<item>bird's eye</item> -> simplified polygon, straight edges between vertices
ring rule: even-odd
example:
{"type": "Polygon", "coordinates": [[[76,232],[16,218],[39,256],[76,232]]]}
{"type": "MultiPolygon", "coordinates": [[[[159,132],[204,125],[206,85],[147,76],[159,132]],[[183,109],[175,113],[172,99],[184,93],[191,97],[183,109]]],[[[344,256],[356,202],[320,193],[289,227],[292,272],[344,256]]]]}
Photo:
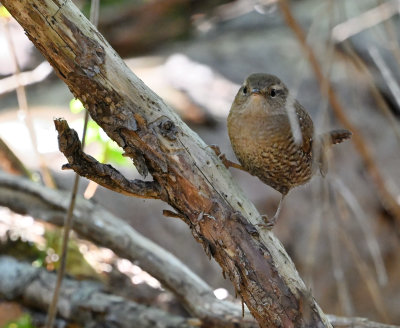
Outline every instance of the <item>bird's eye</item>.
{"type": "Polygon", "coordinates": [[[273,88],[269,90],[271,91],[269,92],[271,97],[274,98],[276,95],[277,94],[276,89],[273,88]]]}
{"type": "Polygon", "coordinates": [[[242,90],[243,94],[246,95],[248,91],[248,89],[245,85],[242,90]]]}

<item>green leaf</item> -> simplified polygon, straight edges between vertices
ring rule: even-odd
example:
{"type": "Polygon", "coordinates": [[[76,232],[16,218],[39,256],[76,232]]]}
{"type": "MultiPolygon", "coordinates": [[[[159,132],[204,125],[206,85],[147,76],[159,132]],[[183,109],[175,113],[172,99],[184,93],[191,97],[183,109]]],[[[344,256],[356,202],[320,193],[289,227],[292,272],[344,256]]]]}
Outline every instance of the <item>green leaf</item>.
{"type": "Polygon", "coordinates": [[[106,148],[105,153],[105,158],[107,161],[111,161],[117,164],[122,166],[126,166],[130,163],[129,159],[123,156],[122,155],[122,149],[113,141],[109,141],[106,148]]]}
{"type": "Polygon", "coordinates": [[[11,15],[6,8],[2,5],[0,5],[0,18],[10,18],[11,16],[11,15]]]}
{"type": "Polygon", "coordinates": [[[95,159],[101,163],[104,163],[110,161],[121,166],[132,165],[132,162],[126,157],[122,156],[123,150],[118,145],[118,144],[108,137],[108,136],[100,126],[93,120],[89,120],[86,133],[86,146],[94,142],[98,143],[100,148],[97,154],[93,155],[95,159]]]}
{"type": "Polygon", "coordinates": [[[32,322],[31,318],[29,314],[23,314],[18,320],[10,322],[3,327],[8,328],[35,328],[32,323],[32,322]]]}
{"type": "Polygon", "coordinates": [[[85,109],[82,103],[79,99],[77,99],[75,98],[71,100],[69,104],[70,110],[71,112],[75,114],[79,113],[85,109]]]}
{"type": "Polygon", "coordinates": [[[95,121],[91,120],[89,120],[88,123],[86,135],[86,144],[89,144],[93,142],[97,141],[101,143],[102,141],[101,137],[100,136],[100,132],[101,128],[100,127],[95,121]]]}

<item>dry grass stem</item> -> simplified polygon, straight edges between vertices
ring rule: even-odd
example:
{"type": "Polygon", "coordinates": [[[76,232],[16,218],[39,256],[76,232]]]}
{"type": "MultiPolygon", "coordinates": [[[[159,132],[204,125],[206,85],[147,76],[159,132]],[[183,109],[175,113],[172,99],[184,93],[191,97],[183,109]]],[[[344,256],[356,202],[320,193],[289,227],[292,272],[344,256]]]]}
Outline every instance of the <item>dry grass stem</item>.
{"type": "Polygon", "coordinates": [[[294,17],[286,0],[280,0],[279,2],[282,13],[289,28],[293,31],[305,53],[320,85],[321,90],[328,98],[331,106],[338,120],[342,123],[344,127],[353,133],[352,140],[361,157],[368,172],[374,182],[380,199],[383,206],[400,222],[400,206],[395,198],[389,190],[378,166],[375,161],[370,149],[358,128],[352,123],[338,99],[329,80],[325,77],[312,48],[307,44],[304,32],[294,17]],[[327,90],[324,89],[327,85],[327,90]]]}
{"type": "Polygon", "coordinates": [[[388,283],[388,278],[386,270],[380,249],[379,244],[371,227],[371,224],[367,221],[368,216],[362,208],[357,199],[348,187],[338,178],[333,178],[331,182],[336,192],[342,196],[342,198],[353,213],[357,223],[364,235],[367,246],[368,249],[374,264],[380,286],[384,286],[388,283]]]}
{"type": "Polygon", "coordinates": [[[36,157],[39,162],[40,170],[44,183],[48,186],[54,188],[56,187],[55,183],[51,174],[47,166],[43,157],[38,150],[37,136],[36,135],[32,117],[29,108],[25,88],[23,84],[20,80],[21,71],[16,54],[16,50],[10,33],[9,26],[9,22],[2,20],[3,21],[6,37],[10,53],[10,57],[12,61],[15,68],[15,72],[16,88],[17,98],[20,111],[20,117],[22,117],[28,131],[36,157]]]}

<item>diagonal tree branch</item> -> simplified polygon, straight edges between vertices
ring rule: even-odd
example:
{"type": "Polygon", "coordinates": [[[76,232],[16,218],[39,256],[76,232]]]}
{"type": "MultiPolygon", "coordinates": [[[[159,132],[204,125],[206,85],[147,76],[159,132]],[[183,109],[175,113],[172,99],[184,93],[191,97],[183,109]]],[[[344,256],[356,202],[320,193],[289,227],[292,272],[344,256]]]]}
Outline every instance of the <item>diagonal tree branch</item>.
{"type": "MultiPolygon", "coordinates": [[[[218,300],[215,296],[210,286],[194,273],[183,263],[172,254],[137,232],[128,224],[108,211],[100,205],[84,199],[78,196],[73,214],[73,228],[81,237],[91,241],[97,245],[109,248],[120,257],[137,263],[146,271],[161,282],[164,286],[173,292],[191,314],[212,325],[223,327],[236,327],[239,323],[242,328],[256,328],[257,324],[247,310],[243,319],[241,307],[230,302],[218,300]]],[[[18,213],[31,215],[51,224],[62,226],[65,212],[69,207],[68,193],[44,187],[31,181],[7,174],[0,171],[0,206],[5,206],[18,213]]]]}
{"type": "Polygon", "coordinates": [[[99,33],[83,16],[71,1],[37,0],[2,0],[3,4],[23,27],[31,40],[52,65],[59,76],[68,86],[75,96],[83,102],[93,118],[113,140],[119,144],[133,161],[139,172],[144,175],[150,173],[155,181],[159,184],[167,202],[186,218],[193,235],[203,246],[206,252],[216,260],[233,283],[236,289],[261,327],[330,327],[330,324],[301,279],[291,260],[272,232],[262,231],[255,226],[263,221],[255,208],[232,181],[229,174],[222,164],[202,140],[186,126],[168,106],[133,74],[99,33]]]}
{"type": "MultiPolygon", "coordinates": [[[[247,311],[242,319],[241,307],[228,301],[223,301],[216,299],[210,287],[174,256],[135,231],[132,227],[100,206],[82,198],[78,198],[77,205],[74,213],[73,228],[80,236],[97,244],[111,249],[119,256],[136,262],[146,271],[163,283],[163,285],[173,292],[186,308],[191,315],[198,318],[207,326],[226,327],[256,328],[257,324],[247,311]]],[[[18,213],[25,214],[40,218],[46,222],[62,226],[64,213],[68,206],[66,199],[67,193],[44,187],[25,179],[0,172],[0,205],[5,206],[18,213]]],[[[329,321],[334,327],[341,328],[357,327],[362,328],[399,328],[398,326],[388,325],[369,321],[363,318],[340,317],[328,314],[329,321]]],[[[0,270],[0,295],[7,293],[8,297],[14,298],[18,296],[10,288],[10,283],[4,279],[5,270],[0,270]]],[[[35,275],[31,266],[27,266],[23,271],[26,279],[21,278],[14,290],[21,292],[22,287],[31,281],[31,274],[35,275]]]]}

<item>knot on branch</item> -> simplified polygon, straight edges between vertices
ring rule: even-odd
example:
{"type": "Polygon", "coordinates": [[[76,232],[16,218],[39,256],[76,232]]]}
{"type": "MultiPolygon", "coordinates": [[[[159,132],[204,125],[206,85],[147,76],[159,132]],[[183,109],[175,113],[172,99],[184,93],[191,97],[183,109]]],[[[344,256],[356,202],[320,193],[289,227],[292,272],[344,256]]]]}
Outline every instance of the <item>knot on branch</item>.
{"type": "Polygon", "coordinates": [[[158,126],[159,126],[161,134],[165,137],[170,140],[176,140],[177,129],[173,121],[172,121],[166,117],[162,117],[160,122],[158,126]]]}

